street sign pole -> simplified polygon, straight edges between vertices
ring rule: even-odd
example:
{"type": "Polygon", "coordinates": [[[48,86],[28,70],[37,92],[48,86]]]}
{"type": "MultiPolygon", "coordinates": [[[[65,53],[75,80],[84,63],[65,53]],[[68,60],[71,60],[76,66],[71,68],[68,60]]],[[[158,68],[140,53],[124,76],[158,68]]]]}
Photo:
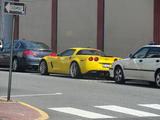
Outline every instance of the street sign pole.
{"type": "Polygon", "coordinates": [[[1,22],[1,38],[0,38],[4,43],[3,39],[4,41],[4,10],[3,12],[4,8],[4,4],[3,6],[4,2],[4,0],[2,0],[1,3],[1,17],[2,15],[1,22]]]}
{"type": "Polygon", "coordinates": [[[12,26],[12,32],[11,45],[10,58],[10,64],[9,75],[8,84],[8,88],[7,101],[10,101],[11,91],[12,77],[12,68],[13,62],[12,64],[13,60],[12,58],[13,58],[14,45],[14,41],[13,43],[14,39],[13,41],[14,35],[14,27],[15,19],[15,15],[13,15],[12,26]]]}
{"type": "Polygon", "coordinates": [[[2,2],[4,10],[3,12],[6,14],[11,15],[13,16],[12,23],[12,31],[11,44],[10,59],[10,67],[9,72],[8,85],[7,100],[8,101],[10,101],[11,93],[12,76],[12,74],[13,60],[14,44],[14,27],[15,19],[16,15],[25,15],[26,13],[26,5],[23,3],[11,1],[7,1],[3,0],[3,4],[2,2]]]}

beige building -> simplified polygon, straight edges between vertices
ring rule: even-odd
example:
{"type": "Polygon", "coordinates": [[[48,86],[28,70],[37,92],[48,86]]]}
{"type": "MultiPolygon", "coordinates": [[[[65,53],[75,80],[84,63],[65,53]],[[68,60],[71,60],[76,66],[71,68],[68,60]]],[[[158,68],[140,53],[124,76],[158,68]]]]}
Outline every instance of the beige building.
{"type": "Polygon", "coordinates": [[[160,11],[158,6],[160,3],[158,0],[24,0],[26,1],[21,0],[20,2],[24,2],[27,6],[27,12],[26,16],[19,16],[19,24],[16,24],[16,29],[15,36],[20,39],[32,40],[36,41],[40,41],[44,42],[54,49],[53,50],[58,52],[67,48],[74,47],[91,47],[100,49],[105,51],[104,52],[108,55],[123,57],[127,57],[131,53],[141,46],[146,44],[150,41],[158,41],[159,35],[159,29],[155,27],[159,26],[158,22],[155,21],[160,19],[156,15],[160,11]]]}

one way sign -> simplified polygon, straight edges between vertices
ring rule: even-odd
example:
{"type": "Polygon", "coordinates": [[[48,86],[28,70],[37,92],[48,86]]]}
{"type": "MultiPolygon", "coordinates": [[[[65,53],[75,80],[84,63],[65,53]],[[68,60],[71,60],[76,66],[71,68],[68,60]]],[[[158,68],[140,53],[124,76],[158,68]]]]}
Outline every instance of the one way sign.
{"type": "Polygon", "coordinates": [[[26,5],[24,3],[14,2],[5,2],[4,5],[4,12],[9,14],[18,15],[25,15],[26,13],[26,5]]]}

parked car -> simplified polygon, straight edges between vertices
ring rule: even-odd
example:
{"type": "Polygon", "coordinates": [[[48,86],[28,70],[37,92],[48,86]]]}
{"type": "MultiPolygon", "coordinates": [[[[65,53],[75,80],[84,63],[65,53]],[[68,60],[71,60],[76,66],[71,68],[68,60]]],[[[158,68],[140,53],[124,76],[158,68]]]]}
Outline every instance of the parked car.
{"type": "Polygon", "coordinates": [[[135,53],[128,58],[120,60],[115,62],[110,70],[110,73],[112,77],[114,77],[115,82],[118,83],[126,83],[124,82],[128,79],[144,80],[148,81],[152,83],[154,82],[156,85],[156,86],[160,88],[160,45],[147,45],[141,48],[135,53]]]}
{"type": "Polygon", "coordinates": [[[104,75],[108,75],[109,72],[108,71],[114,61],[118,60],[121,58],[107,56],[101,51],[96,49],[90,48],[70,48],[55,56],[47,56],[42,59],[39,66],[40,73],[43,75],[47,75],[50,73],[71,74],[69,75],[74,78],[78,78],[85,74],[89,73],[93,73],[95,74],[100,73],[104,73],[104,75]]]}
{"type": "MultiPolygon", "coordinates": [[[[43,44],[45,43],[38,42],[18,40],[14,40],[14,43],[13,48],[14,46],[13,53],[13,71],[23,71],[27,68],[38,68],[39,63],[42,57],[46,56],[52,53],[52,52],[47,45],[43,44]]],[[[0,67],[9,67],[10,63],[10,59],[11,43],[5,43],[1,49],[0,47],[0,67]]]]}

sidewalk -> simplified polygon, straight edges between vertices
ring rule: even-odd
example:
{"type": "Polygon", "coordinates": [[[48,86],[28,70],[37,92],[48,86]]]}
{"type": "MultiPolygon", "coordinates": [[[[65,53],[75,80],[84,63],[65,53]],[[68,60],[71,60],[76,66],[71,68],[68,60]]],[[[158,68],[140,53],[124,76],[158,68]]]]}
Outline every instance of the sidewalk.
{"type": "Polygon", "coordinates": [[[0,120],[46,120],[48,119],[48,115],[46,113],[39,109],[27,104],[22,102],[12,101],[8,101],[4,99],[0,98],[0,120]]]}

